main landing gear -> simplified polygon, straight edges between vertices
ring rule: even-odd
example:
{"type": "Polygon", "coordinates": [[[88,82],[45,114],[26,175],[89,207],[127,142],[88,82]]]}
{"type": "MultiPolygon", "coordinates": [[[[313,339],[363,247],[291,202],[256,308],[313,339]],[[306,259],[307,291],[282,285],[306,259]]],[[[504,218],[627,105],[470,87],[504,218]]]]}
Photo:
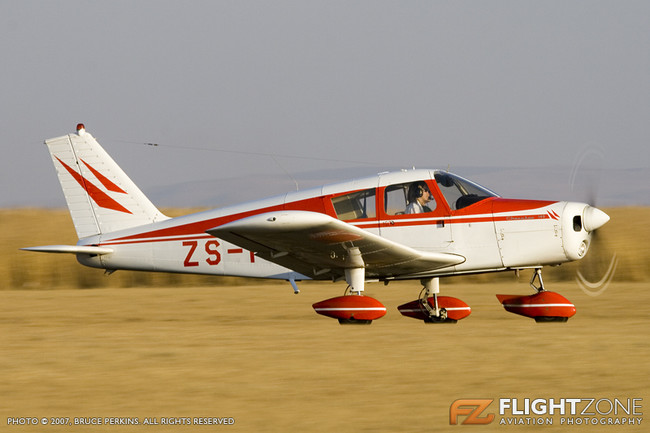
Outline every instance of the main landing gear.
{"type": "Polygon", "coordinates": [[[360,292],[351,292],[351,293],[329,299],[313,304],[313,308],[318,314],[337,319],[340,324],[371,324],[373,320],[383,317],[386,313],[386,307],[378,300],[368,296],[361,295],[360,292]]]}
{"type": "Polygon", "coordinates": [[[345,277],[349,287],[344,295],[332,298],[313,304],[313,307],[316,313],[337,319],[340,324],[370,324],[372,321],[382,317],[386,314],[386,307],[379,301],[371,297],[362,295],[364,289],[365,277],[365,269],[361,267],[345,269],[345,277]],[[349,288],[349,294],[347,294],[349,288]]]}
{"type": "MultiPolygon", "coordinates": [[[[377,300],[371,297],[361,295],[359,280],[355,279],[354,269],[348,276],[346,271],[346,279],[349,284],[348,288],[350,292],[338,297],[332,298],[313,304],[313,307],[318,314],[337,319],[340,324],[368,324],[386,314],[386,307],[377,300]]],[[[398,306],[398,309],[402,315],[421,320],[427,323],[455,323],[471,314],[471,308],[460,299],[447,296],[439,296],[439,278],[428,278],[421,280],[423,287],[417,300],[398,306]]]]}
{"type": "Polygon", "coordinates": [[[498,299],[502,304],[506,311],[516,314],[535,319],[536,322],[565,322],[576,313],[576,308],[571,302],[558,293],[545,290],[541,272],[541,268],[536,268],[530,282],[531,287],[538,292],[535,294],[526,296],[510,295],[496,295],[498,299]]]}
{"type": "Polygon", "coordinates": [[[418,299],[399,306],[398,309],[402,315],[417,319],[422,320],[426,323],[454,323],[468,316],[471,312],[471,308],[461,300],[456,298],[445,296],[439,296],[439,278],[427,278],[420,280],[423,286],[418,299]]]}

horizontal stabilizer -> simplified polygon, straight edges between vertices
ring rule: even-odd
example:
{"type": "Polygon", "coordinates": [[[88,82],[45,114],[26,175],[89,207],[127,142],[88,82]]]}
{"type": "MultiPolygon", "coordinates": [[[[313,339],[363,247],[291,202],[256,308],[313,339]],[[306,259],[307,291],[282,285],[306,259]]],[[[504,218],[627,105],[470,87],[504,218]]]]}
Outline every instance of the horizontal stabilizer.
{"type": "Polygon", "coordinates": [[[88,246],[64,245],[50,245],[46,246],[41,246],[22,248],[20,250],[36,252],[57,253],[80,254],[87,254],[100,255],[112,253],[113,249],[104,247],[88,246]]]}

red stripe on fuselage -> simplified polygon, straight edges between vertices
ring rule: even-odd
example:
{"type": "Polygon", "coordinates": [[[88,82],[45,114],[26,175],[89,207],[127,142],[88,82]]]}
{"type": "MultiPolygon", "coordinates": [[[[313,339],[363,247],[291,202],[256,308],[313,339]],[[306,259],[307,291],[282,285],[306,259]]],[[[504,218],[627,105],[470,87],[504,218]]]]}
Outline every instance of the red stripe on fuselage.
{"type": "MultiPolygon", "coordinates": [[[[534,200],[512,199],[497,198],[492,201],[492,213],[496,215],[496,214],[508,212],[513,212],[528,211],[543,208],[551,205],[557,203],[557,201],[534,200]]],[[[471,207],[466,208],[470,209],[471,207]]]]}
{"type": "Polygon", "coordinates": [[[329,214],[326,210],[324,202],[325,197],[316,197],[314,198],[283,204],[253,210],[194,222],[170,227],[118,238],[112,240],[112,242],[119,241],[140,240],[148,238],[154,238],[197,235],[198,234],[203,234],[208,230],[233,221],[267,212],[286,210],[301,210],[329,214]]]}
{"type": "Polygon", "coordinates": [[[266,212],[283,210],[281,205],[268,208],[220,217],[208,219],[166,228],[151,231],[123,237],[111,240],[114,241],[134,241],[153,238],[161,238],[180,237],[201,234],[212,228],[240,219],[266,212]]]}
{"type": "MultiPolygon", "coordinates": [[[[552,201],[524,200],[495,198],[486,200],[455,212],[449,216],[423,217],[412,216],[408,218],[383,219],[379,221],[373,220],[368,220],[350,223],[360,228],[366,229],[377,228],[391,222],[391,227],[402,227],[428,225],[432,225],[440,223],[451,224],[484,223],[499,221],[507,221],[539,219],[550,219],[549,215],[545,213],[533,214],[498,215],[502,213],[522,212],[538,209],[557,203],[552,201]]],[[[110,245],[173,241],[193,239],[207,239],[212,237],[204,234],[207,230],[236,220],[263,213],[284,210],[304,210],[322,213],[334,216],[324,208],[327,197],[315,197],[315,198],[253,210],[245,212],[218,217],[151,231],[105,241],[101,245],[110,245]]]]}
{"type": "Polygon", "coordinates": [[[101,243],[102,246],[113,245],[125,245],[129,244],[150,243],[156,242],[179,241],[195,240],[208,239],[213,239],[214,237],[205,233],[204,235],[198,234],[193,235],[174,237],[150,238],[135,240],[124,241],[118,240],[109,240],[101,243]]]}

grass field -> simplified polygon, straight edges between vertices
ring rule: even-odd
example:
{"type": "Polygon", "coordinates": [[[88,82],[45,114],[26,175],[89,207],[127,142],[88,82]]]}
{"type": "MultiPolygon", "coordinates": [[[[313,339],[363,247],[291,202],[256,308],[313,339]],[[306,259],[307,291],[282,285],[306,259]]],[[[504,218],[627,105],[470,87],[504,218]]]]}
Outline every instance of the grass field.
{"type": "MultiPolygon", "coordinates": [[[[400,316],[395,306],[418,295],[413,284],[369,285],[367,293],[382,300],[390,312],[370,326],[340,326],[336,321],[316,315],[309,305],[333,295],[330,284],[304,284],[301,295],[293,295],[289,285],[246,286],[227,288],[57,290],[53,291],[0,291],[0,425],[2,431],[213,431],[216,426],[46,426],[6,426],[9,417],[137,417],[142,424],[145,418],[194,417],[232,417],[236,424],[217,428],[245,432],[305,431],[310,432],[392,432],[529,430],[531,426],[449,426],[449,407],[460,398],[545,398],[648,399],[650,370],[648,337],[650,296],[645,283],[615,283],[601,297],[587,297],[572,283],[554,286],[577,305],[578,314],[565,324],[542,324],[504,312],[494,293],[528,293],[527,283],[454,285],[447,293],[461,298],[474,308],[471,316],[455,325],[430,325],[400,316]]],[[[562,426],[557,415],[553,424],[535,428],[542,431],[612,431],[611,426],[562,426]]],[[[648,431],[644,425],[615,429],[627,432],[648,431]]],[[[498,414],[496,401],[488,410],[498,414]]]]}
{"type": "Polygon", "coordinates": [[[505,312],[494,295],[498,293],[529,294],[528,272],[518,280],[510,274],[442,283],[443,294],[460,297],[474,309],[471,316],[455,325],[428,325],[400,316],[395,307],[418,296],[418,283],[368,284],[365,294],[379,298],[390,312],[370,326],[344,326],[314,313],[310,304],[341,293],[344,286],[321,283],[303,283],[297,297],[286,283],[273,284],[244,280],[244,285],[233,285],[231,280],[160,275],[119,272],[106,278],[97,270],[83,268],[70,256],[19,252],[21,246],[75,242],[69,217],[61,211],[0,211],[3,233],[2,288],[0,302],[0,430],[20,432],[207,431],[275,432],[292,430],[310,432],[392,432],[534,430],[547,432],[574,431],[647,432],[645,420],[641,426],[561,425],[559,416],[553,416],[553,426],[500,426],[498,420],[488,426],[449,426],[449,406],[457,399],[496,399],[486,412],[498,414],[498,398],[542,398],[649,399],[650,372],[648,264],[648,209],[611,209],[612,221],[603,228],[600,240],[617,253],[620,260],[615,282],[599,297],[586,296],[571,279],[569,266],[544,270],[548,286],[574,302],[579,312],[565,324],[542,324],[505,312]],[[117,418],[138,418],[139,426],[102,425],[90,426],[9,426],[10,419],[22,417],[117,418]],[[160,425],[163,417],[233,417],[234,425],[212,426],[160,425]],[[155,418],[159,426],[143,426],[144,418],[155,418]]]}

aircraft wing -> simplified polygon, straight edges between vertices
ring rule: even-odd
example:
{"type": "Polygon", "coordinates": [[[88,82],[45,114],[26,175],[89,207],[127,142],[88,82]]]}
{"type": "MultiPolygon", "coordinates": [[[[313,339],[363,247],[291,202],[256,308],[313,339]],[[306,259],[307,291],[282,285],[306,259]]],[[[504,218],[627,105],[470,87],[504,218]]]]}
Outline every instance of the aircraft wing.
{"type": "Polygon", "coordinates": [[[354,267],[365,267],[366,278],[397,278],[425,274],[433,270],[463,263],[466,258],[455,254],[419,251],[384,238],[324,214],[306,211],[276,211],[248,217],[207,230],[209,234],[254,252],[260,257],[288,268],[314,279],[336,279],[344,275],[344,269],[354,267]],[[352,248],[359,248],[361,262],[356,254],[349,254],[352,248]]]}

